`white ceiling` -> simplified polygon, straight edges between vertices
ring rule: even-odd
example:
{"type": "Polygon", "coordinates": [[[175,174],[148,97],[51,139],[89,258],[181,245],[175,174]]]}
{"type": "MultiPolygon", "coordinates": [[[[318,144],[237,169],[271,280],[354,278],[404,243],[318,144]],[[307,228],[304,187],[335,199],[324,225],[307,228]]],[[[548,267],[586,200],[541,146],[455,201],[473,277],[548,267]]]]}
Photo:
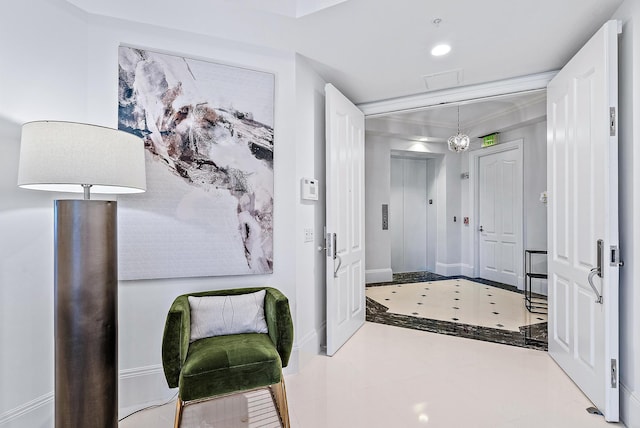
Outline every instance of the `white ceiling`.
{"type": "Polygon", "coordinates": [[[258,45],[287,52],[297,52],[308,58],[320,73],[353,101],[359,103],[398,97],[427,91],[423,76],[455,70],[460,72],[461,85],[475,84],[558,69],[565,64],[586,40],[611,16],[623,0],[393,0],[187,0],[177,3],[172,0],[66,0],[90,13],[113,17],[258,45]],[[428,53],[434,45],[443,41],[452,44],[452,52],[445,57],[435,58],[428,53]],[[436,18],[443,19],[438,26],[431,22],[436,18]]]}

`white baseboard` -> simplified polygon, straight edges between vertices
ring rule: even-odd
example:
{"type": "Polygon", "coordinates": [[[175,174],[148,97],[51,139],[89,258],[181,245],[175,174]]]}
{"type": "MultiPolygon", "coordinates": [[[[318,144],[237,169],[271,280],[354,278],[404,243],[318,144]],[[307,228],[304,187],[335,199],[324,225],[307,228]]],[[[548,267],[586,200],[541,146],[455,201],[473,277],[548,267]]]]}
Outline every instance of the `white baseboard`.
{"type": "Polygon", "coordinates": [[[440,275],[449,276],[461,275],[463,265],[459,263],[453,264],[447,264],[436,262],[436,273],[440,275]]]}
{"type": "Polygon", "coordinates": [[[312,358],[322,353],[322,346],[324,342],[326,334],[326,323],[323,323],[319,328],[309,332],[302,337],[294,347],[294,349],[297,353],[297,367],[287,367],[284,371],[285,375],[296,373],[307,365],[312,358]]]}
{"type": "Polygon", "coordinates": [[[640,427],[640,396],[635,392],[630,391],[624,384],[620,384],[621,388],[620,405],[620,416],[621,420],[627,427],[632,428],[640,427]]]}
{"type": "Polygon", "coordinates": [[[120,370],[118,390],[119,412],[119,419],[146,407],[163,403],[168,401],[176,394],[176,389],[170,389],[166,382],[162,365],[153,365],[120,370]]]}
{"type": "Polygon", "coordinates": [[[469,278],[473,278],[475,277],[474,266],[472,265],[465,264],[461,264],[461,275],[465,276],[469,278]]]}
{"type": "Polygon", "coordinates": [[[288,375],[295,374],[299,372],[300,362],[300,357],[301,353],[299,348],[294,341],[289,361],[287,367],[283,367],[283,374],[288,375]]]}
{"type": "MultiPolygon", "coordinates": [[[[175,395],[175,391],[168,388],[161,365],[149,366],[120,370],[118,388],[119,410],[118,418],[120,419],[134,412],[149,406],[163,403],[171,399],[175,395]]],[[[54,393],[50,392],[21,405],[0,415],[0,427],[7,428],[33,426],[54,426],[54,393]]]]}
{"type": "Polygon", "coordinates": [[[5,428],[22,427],[49,426],[53,426],[54,408],[54,393],[50,392],[28,402],[0,414],[0,426],[5,428]]]}
{"type": "Polygon", "coordinates": [[[373,269],[365,271],[365,284],[373,283],[386,282],[392,281],[393,277],[393,273],[391,268],[387,268],[385,269],[373,269]]]}

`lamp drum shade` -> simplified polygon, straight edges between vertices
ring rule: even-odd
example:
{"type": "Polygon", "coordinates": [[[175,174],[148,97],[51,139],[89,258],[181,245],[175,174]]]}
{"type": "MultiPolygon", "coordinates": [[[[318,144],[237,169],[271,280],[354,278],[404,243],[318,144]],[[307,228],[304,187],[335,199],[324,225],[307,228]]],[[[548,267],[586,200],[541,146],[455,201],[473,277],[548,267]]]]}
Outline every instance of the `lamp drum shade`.
{"type": "Polygon", "coordinates": [[[83,193],[83,185],[91,185],[91,192],[108,194],[140,193],[146,191],[144,144],[142,139],[132,134],[107,127],[72,122],[52,121],[36,121],[23,124],[22,131],[18,177],[18,186],[29,189],[64,192],[83,193]]]}

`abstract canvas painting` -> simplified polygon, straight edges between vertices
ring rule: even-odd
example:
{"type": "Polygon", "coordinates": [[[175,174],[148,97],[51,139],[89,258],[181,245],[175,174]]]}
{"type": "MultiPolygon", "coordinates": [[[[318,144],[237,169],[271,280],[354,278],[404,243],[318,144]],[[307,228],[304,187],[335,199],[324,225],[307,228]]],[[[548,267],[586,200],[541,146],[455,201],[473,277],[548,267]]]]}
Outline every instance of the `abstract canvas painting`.
{"type": "Polygon", "coordinates": [[[146,152],[147,192],[141,195],[119,197],[119,275],[122,280],[156,278],[256,274],[272,273],[273,269],[273,223],[274,75],[270,73],[128,47],[119,47],[119,101],[118,128],[144,138],[146,152]]]}

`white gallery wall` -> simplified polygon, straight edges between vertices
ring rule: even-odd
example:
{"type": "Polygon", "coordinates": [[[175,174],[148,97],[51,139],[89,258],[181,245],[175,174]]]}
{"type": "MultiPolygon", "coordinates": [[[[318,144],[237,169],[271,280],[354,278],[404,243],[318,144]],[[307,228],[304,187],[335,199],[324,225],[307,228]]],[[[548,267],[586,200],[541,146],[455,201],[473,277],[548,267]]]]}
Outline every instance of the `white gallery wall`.
{"type": "Polygon", "coordinates": [[[324,185],[325,181],[325,99],[324,90],[325,82],[313,69],[305,58],[296,55],[296,106],[297,110],[296,125],[296,195],[300,195],[301,190],[300,183],[303,178],[316,178],[319,182],[319,201],[302,200],[297,206],[296,245],[296,303],[298,315],[295,328],[296,344],[299,351],[300,368],[304,366],[309,359],[320,352],[320,346],[325,344],[326,326],[326,314],[325,271],[326,259],[324,251],[319,251],[318,247],[324,247],[325,203],[324,185]],[[304,242],[304,229],[314,229],[313,242],[304,242]]]}
{"type": "MultiPolygon", "coordinates": [[[[523,195],[523,225],[524,237],[523,248],[536,250],[541,249],[547,249],[547,205],[540,200],[541,193],[547,190],[546,179],[546,160],[547,156],[546,143],[546,121],[507,132],[501,135],[505,142],[522,138],[524,142],[523,165],[523,184],[524,188],[523,195]]],[[[535,257],[531,258],[532,272],[547,272],[546,257],[535,257]]],[[[531,287],[534,292],[547,295],[547,280],[532,279],[531,287]]]]}
{"type": "Polygon", "coordinates": [[[87,14],[61,0],[37,0],[23,4],[18,2],[7,5],[0,17],[2,62],[0,88],[0,142],[4,150],[0,160],[0,331],[0,427],[53,426],[53,199],[77,196],[23,190],[16,187],[20,129],[23,122],[46,119],[87,122],[112,127],[117,127],[118,46],[122,44],[275,73],[276,82],[274,175],[275,185],[274,230],[274,273],[269,275],[124,281],[119,284],[119,399],[121,416],[145,405],[171,397],[175,393],[167,388],[161,368],[160,344],[167,310],[176,295],[193,291],[263,285],[279,288],[289,297],[295,324],[296,339],[289,371],[298,370],[299,343],[303,343],[306,353],[318,352],[324,334],[323,257],[317,250],[318,242],[302,243],[302,227],[315,228],[317,241],[322,235],[324,204],[322,200],[314,203],[301,202],[299,184],[301,177],[323,178],[324,101],[321,96],[324,81],[302,59],[291,52],[281,52],[241,43],[87,14]]]}
{"type": "Polygon", "coordinates": [[[41,118],[86,121],[88,48],[86,16],[64,2],[38,1],[34,2],[17,2],[7,7],[0,16],[2,63],[0,67],[0,144],[2,151],[0,158],[0,344],[0,422],[12,421],[6,426],[53,426],[53,279],[53,194],[23,190],[16,188],[21,126],[24,122],[41,118]],[[34,419],[20,420],[21,412],[29,412],[34,419]],[[39,14],[33,14],[34,7],[41,8],[39,14]]]}
{"type": "Polygon", "coordinates": [[[546,121],[544,121],[500,134],[502,141],[514,141],[520,139],[524,140],[523,167],[523,179],[524,189],[523,193],[524,215],[524,248],[529,249],[547,249],[547,212],[546,205],[540,201],[540,194],[547,190],[546,167],[547,152],[546,141],[546,121]]]}

